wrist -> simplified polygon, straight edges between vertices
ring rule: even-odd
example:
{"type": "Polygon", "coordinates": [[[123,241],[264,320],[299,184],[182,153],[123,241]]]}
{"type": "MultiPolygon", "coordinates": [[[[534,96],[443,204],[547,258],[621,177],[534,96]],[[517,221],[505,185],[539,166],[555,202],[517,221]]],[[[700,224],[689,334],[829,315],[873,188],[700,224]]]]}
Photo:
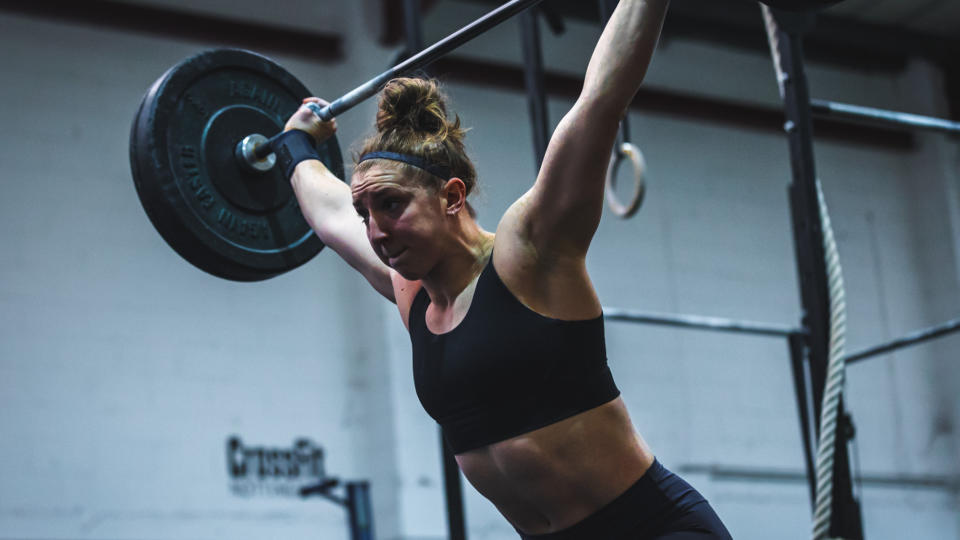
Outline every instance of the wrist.
{"type": "Polygon", "coordinates": [[[321,160],[316,148],[314,139],[308,132],[297,129],[290,129],[281,134],[273,143],[273,149],[276,154],[279,165],[284,174],[285,178],[290,179],[297,164],[303,161],[312,159],[321,160]]]}

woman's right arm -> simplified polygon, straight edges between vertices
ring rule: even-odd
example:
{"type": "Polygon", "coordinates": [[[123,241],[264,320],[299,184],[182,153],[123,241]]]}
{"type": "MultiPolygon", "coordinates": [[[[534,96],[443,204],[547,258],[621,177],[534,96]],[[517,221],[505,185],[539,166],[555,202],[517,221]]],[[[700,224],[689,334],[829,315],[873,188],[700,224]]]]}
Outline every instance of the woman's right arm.
{"type": "MultiPolygon", "coordinates": [[[[394,292],[392,270],[378,258],[368,240],[365,226],[354,208],[350,188],[338,178],[319,160],[308,160],[298,163],[290,180],[305,219],[325,245],[333,250],[355,269],[360,272],[377,291],[392,302],[396,303],[394,292]]],[[[335,121],[321,122],[307,107],[301,107],[288,121],[285,129],[302,129],[320,141],[327,140],[336,130],[335,121]]]]}
{"type": "Polygon", "coordinates": [[[375,289],[390,301],[395,303],[391,274],[392,270],[378,258],[367,239],[365,226],[353,206],[350,188],[334,175],[319,160],[308,160],[298,164],[291,179],[292,185],[304,217],[321,240],[364,276],[375,289]]]}

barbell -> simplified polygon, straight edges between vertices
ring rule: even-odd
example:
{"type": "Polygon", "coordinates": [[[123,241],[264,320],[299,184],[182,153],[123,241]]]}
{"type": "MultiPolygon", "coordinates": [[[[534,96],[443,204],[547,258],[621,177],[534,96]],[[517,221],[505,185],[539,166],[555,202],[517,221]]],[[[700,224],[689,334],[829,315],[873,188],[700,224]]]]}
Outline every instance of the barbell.
{"type": "MultiPolygon", "coordinates": [[[[176,64],[153,83],[143,98],[134,119],[130,137],[130,163],[136,190],[148,217],[165,241],[188,262],[215,276],[236,281],[256,281],[271,278],[308,262],[324,247],[304,219],[290,185],[275,165],[272,143],[288,119],[311,92],[288,71],[262,55],[240,49],[219,49],[199,53],[176,64]]],[[[324,107],[310,103],[311,109],[323,120],[334,118],[376,94],[387,81],[425,66],[541,0],[511,0],[426,49],[373,78],[324,107]]],[[[344,177],[343,160],[337,139],[332,137],[317,148],[322,161],[339,179],[344,177]]],[[[764,0],[772,7],[794,11],[820,9],[841,0],[764,0]]]]}
{"type": "Polygon", "coordinates": [[[774,8],[790,11],[800,12],[801,11],[815,11],[827,8],[844,0],[761,0],[762,3],[774,8]]]}

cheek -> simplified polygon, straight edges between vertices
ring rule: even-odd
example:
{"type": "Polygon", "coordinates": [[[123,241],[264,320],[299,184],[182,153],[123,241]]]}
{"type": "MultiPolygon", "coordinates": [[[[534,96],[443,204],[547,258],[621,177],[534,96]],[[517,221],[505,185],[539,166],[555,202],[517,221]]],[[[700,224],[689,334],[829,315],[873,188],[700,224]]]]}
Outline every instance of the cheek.
{"type": "Polygon", "coordinates": [[[437,226],[435,212],[431,212],[429,208],[425,208],[421,206],[413,206],[398,217],[394,224],[396,230],[412,236],[423,238],[429,238],[435,235],[437,226]]]}
{"type": "Polygon", "coordinates": [[[394,222],[394,235],[402,238],[410,242],[421,244],[423,239],[427,234],[427,229],[421,220],[413,217],[403,217],[394,222]]]}

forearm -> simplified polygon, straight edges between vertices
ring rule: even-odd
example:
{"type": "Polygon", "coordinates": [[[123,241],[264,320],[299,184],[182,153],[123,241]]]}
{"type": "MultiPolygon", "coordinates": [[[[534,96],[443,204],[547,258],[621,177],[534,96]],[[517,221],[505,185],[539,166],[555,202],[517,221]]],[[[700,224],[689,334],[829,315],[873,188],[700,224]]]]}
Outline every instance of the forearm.
{"type": "Polygon", "coordinates": [[[347,209],[352,209],[352,201],[349,187],[337,177],[319,160],[307,160],[298,164],[295,169],[290,181],[304,217],[325,242],[324,229],[331,216],[339,215],[347,209]]]}
{"type": "Polygon", "coordinates": [[[365,226],[353,207],[350,189],[324,166],[321,161],[309,160],[298,164],[290,181],[305,219],[324,244],[335,252],[368,280],[373,287],[389,300],[395,301],[389,269],[375,254],[366,236],[365,226]]]}
{"type": "Polygon", "coordinates": [[[618,115],[628,106],[642,83],[658,41],[670,0],[620,0],[604,30],[592,55],[586,72],[581,100],[598,103],[618,115]]]}

